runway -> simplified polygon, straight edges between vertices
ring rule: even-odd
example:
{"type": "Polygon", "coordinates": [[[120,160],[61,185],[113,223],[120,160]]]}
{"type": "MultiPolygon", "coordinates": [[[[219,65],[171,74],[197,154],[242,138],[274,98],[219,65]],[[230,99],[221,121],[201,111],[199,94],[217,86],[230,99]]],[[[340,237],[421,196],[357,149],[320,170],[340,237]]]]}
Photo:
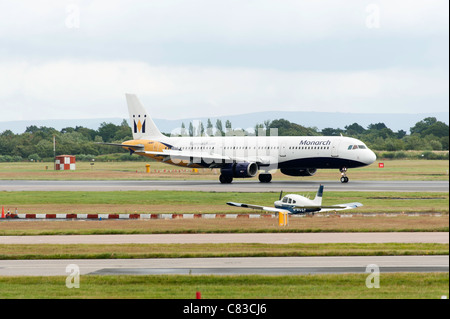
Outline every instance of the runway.
{"type": "Polygon", "coordinates": [[[300,243],[410,243],[436,243],[449,244],[449,238],[448,232],[367,232],[361,233],[248,233],[216,234],[212,233],[200,234],[150,234],[128,235],[70,235],[14,236],[0,236],[1,244],[15,245],[13,244],[25,244],[29,245],[36,244],[199,244],[214,243],[218,244],[235,243],[285,244],[300,243]]]}
{"type": "Polygon", "coordinates": [[[283,257],[219,258],[127,259],[108,259],[88,260],[84,259],[70,260],[0,260],[0,276],[67,276],[74,270],[67,265],[76,265],[79,269],[79,275],[159,275],[163,274],[218,275],[248,274],[271,275],[291,275],[337,273],[365,273],[368,265],[376,265],[379,269],[381,277],[383,273],[392,272],[449,272],[449,260],[447,256],[354,256],[352,257],[283,257]]]}
{"type": "Polygon", "coordinates": [[[192,191],[231,192],[279,192],[280,190],[294,192],[311,191],[317,189],[320,184],[325,185],[326,191],[350,191],[397,192],[449,192],[449,185],[448,181],[351,181],[347,184],[343,184],[338,181],[274,181],[270,183],[263,183],[253,180],[237,180],[230,184],[221,184],[217,181],[213,180],[151,180],[145,181],[139,180],[135,181],[131,180],[120,181],[116,180],[106,181],[55,181],[51,180],[47,181],[21,180],[4,180],[0,182],[0,191],[134,191],[165,190],[192,191]]]}

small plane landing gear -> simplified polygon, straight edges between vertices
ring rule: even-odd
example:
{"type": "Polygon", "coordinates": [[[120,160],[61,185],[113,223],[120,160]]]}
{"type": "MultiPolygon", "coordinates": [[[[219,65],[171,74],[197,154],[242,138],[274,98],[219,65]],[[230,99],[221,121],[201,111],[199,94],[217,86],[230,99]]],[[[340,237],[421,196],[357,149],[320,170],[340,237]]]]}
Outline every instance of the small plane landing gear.
{"type": "Polygon", "coordinates": [[[221,174],[219,177],[219,179],[220,183],[225,184],[227,184],[232,183],[233,179],[233,177],[228,175],[221,174]]]}
{"type": "Polygon", "coordinates": [[[268,183],[271,182],[272,178],[272,175],[270,174],[259,174],[258,178],[260,182],[264,183],[268,183]]]}
{"type": "Polygon", "coordinates": [[[340,179],[341,183],[348,183],[349,179],[346,175],[347,168],[346,167],[342,167],[340,170],[341,174],[342,175],[340,179]]]}

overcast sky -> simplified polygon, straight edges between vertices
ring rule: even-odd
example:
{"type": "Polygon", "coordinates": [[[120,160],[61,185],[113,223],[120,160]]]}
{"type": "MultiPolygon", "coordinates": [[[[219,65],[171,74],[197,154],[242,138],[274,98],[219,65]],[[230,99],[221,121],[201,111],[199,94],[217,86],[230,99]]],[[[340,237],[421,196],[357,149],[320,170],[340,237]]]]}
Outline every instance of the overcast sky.
{"type": "Polygon", "coordinates": [[[121,117],[128,118],[125,93],[136,93],[154,118],[172,119],[228,115],[272,110],[371,113],[418,113],[448,111],[449,103],[449,0],[388,0],[384,1],[342,0],[154,0],[131,1],[111,0],[104,1],[86,0],[1,0],[0,5],[0,121],[121,117]]]}

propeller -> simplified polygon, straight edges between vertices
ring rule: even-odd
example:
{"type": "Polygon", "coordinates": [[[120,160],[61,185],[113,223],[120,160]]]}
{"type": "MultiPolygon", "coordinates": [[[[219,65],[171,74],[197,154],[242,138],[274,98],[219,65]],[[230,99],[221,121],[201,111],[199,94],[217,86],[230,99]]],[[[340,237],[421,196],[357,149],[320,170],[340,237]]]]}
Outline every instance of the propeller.
{"type": "Polygon", "coordinates": [[[280,192],[279,200],[281,200],[283,191],[280,192]]]}

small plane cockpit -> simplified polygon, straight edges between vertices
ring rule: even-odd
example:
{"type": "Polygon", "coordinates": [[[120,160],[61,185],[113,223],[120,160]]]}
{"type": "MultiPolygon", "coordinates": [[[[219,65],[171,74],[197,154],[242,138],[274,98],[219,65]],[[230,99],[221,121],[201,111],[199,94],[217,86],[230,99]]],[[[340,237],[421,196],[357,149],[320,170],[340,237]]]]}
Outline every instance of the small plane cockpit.
{"type": "Polygon", "coordinates": [[[296,204],[296,201],[291,198],[287,196],[286,196],[284,197],[283,197],[282,201],[283,203],[292,204],[296,204]]]}

